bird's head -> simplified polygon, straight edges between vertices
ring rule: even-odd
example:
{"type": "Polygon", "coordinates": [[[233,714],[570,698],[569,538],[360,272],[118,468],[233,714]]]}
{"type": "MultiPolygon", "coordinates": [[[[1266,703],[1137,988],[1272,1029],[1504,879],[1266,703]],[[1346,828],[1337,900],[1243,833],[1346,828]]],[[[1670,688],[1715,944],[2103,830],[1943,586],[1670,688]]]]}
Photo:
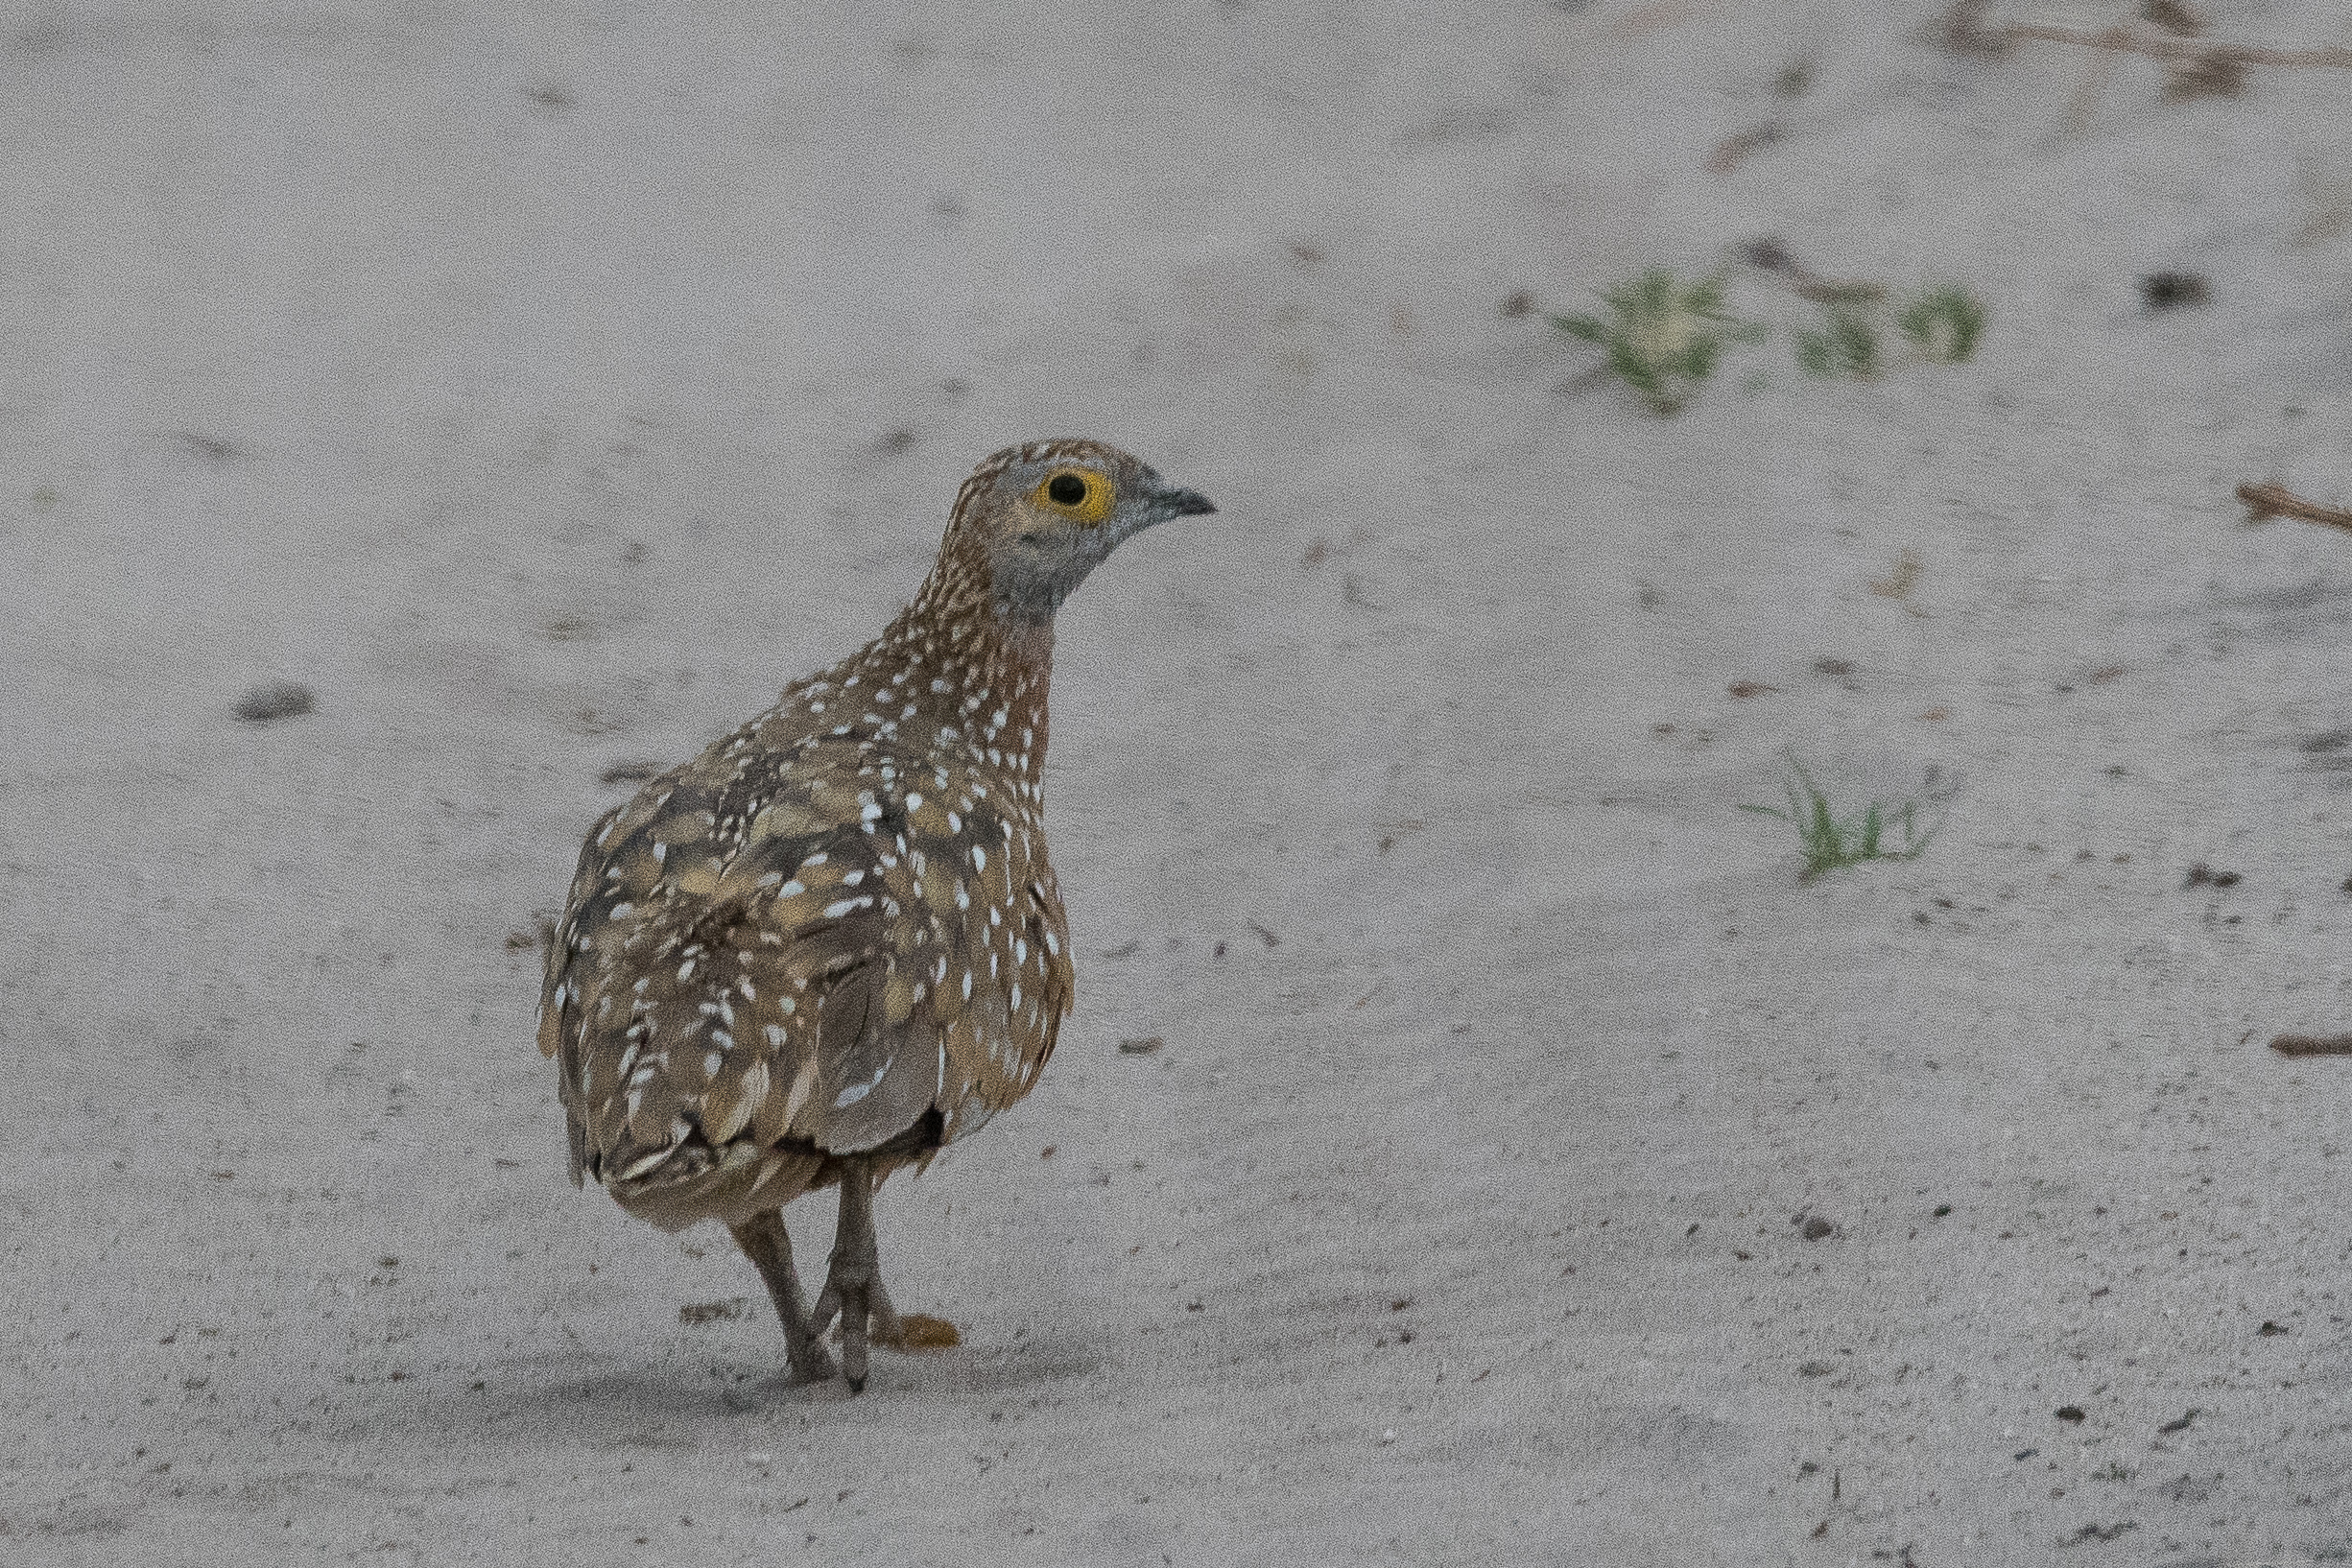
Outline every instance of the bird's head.
{"type": "Polygon", "coordinates": [[[1032,443],[999,452],[981,464],[962,488],[949,531],[950,550],[962,543],[985,568],[988,593],[996,613],[1004,619],[1033,625],[1049,621],[1073,590],[1127,537],[1168,518],[1214,512],[1215,506],[1200,493],[1170,484],[1138,459],[1098,441],[1069,440],[1032,443]]]}

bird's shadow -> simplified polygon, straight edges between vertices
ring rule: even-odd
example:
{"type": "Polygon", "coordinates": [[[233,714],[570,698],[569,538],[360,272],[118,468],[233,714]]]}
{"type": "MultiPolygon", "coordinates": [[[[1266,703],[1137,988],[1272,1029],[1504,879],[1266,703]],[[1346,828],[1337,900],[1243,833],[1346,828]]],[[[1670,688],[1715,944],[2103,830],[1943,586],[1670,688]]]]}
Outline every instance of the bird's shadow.
{"type": "Polygon", "coordinates": [[[854,1398],[842,1379],[795,1386],[782,1365],[763,1375],[748,1367],[693,1369],[656,1359],[622,1364],[612,1357],[583,1370],[579,1353],[535,1355],[487,1370],[480,1388],[421,1388],[396,1408],[379,1407],[348,1422],[347,1440],[374,1443],[397,1425],[460,1440],[466,1435],[537,1446],[690,1448],[704,1440],[741,1436],[764,1418],[803,1411],[816,1420],[860,1422],[892,1415],[904,1405],[940,1410],[975,1406],[1065,1381],[1088,1379],[1105,1362],[1095,1347],[1031,1340],[1012,1344],[901,1353],[876,1349],[866,1390],[854,1398]]]}

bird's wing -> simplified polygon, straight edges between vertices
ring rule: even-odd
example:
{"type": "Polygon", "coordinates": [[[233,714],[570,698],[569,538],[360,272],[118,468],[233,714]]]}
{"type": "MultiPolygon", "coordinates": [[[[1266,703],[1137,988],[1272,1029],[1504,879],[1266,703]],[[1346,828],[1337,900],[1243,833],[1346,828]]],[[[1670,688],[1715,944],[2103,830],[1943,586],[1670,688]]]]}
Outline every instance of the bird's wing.
{"type": "Polygon", "coordinates": [[[1027,1094],[1056,1046],[1061,1021],[1073,1005],[1075,992],[1066,920],[1055,876],[1032,813],[1014,809],[1017,782],[969,779],[962,788],[908,796],[905,836],[910,850],[901,870],[921,900],[938,938],[922,953],[932,989],[929,1008],[942,1037],[939,1107],[947,1119],[943,1139],[951,1140],[1027,1094]]]}
{"type": "Polygon", "coordinates": [[[716,765],[722,750],[653,784],[590,838],[551,953],[543,1004],[541,1049],[559,1058],[577,1167],[630,1180],[683,1151],[796,1141],[836,1153],[875,1148],[938,1109],[950,1138],[1025,1094],[1052,1048],[1071,993],[1066,929],[1043,845],[989,810],[982,784],[968,815],[905,787],[900,770],[880,772],[872,748],[816,738],[794,748],[790,766],[748,771],[716,765]]]}

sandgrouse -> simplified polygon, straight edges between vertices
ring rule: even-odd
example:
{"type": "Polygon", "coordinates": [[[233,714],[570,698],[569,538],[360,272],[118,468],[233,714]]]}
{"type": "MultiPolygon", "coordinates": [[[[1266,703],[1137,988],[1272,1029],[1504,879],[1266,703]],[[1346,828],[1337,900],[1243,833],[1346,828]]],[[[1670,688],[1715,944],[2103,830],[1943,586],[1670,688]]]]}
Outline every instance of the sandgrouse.
{"type": "Polygon", "coordinates": [[[761,1273],[781,1320],[794,1382],[834,1375],[820,1334],[841,1314],[843,1371],[853,1392],[866,1384],[867,1339],[894,1342],[900,1323],[878,1275],[871,1192],[892,1169],[921,1163],[1027,1093],[1049,1057],[1074,993],[1065,920],[1041,822],[1054,614],[1121,540],[1161,520],[1216,510],[1128,455],[1090,440],[1057,440],[1008,448],[985,461],[960,489],[936,564],[912,603],[874,642],[837,665],[788,686],[776,705],[642,789],[590,833],[547,960],[538,1043],[559,1064],[574,1184],[592,1174],[628,1211],[674,1231],[707,1218],[724,1222],[761,1273]],[[840,1215],[827,1278],[813,1309],[804,1303],[780,1209],[796,1196],[838,1183],[840,1215]]]}

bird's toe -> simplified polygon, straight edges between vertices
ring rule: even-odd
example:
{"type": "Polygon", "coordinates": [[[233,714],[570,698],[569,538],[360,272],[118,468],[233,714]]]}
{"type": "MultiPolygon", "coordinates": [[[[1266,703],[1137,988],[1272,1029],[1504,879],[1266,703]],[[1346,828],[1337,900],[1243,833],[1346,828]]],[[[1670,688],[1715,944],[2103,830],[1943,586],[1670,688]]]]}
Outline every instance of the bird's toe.
{"type": "Polygon", "coordinates": [[[812,1339],[804,1354],[791,1354],[791,1369],[787,1379],[788,1387],[801,1387],[830,1381],[836,1374],[836,1366],[829,1352],[812,1339]]]}

